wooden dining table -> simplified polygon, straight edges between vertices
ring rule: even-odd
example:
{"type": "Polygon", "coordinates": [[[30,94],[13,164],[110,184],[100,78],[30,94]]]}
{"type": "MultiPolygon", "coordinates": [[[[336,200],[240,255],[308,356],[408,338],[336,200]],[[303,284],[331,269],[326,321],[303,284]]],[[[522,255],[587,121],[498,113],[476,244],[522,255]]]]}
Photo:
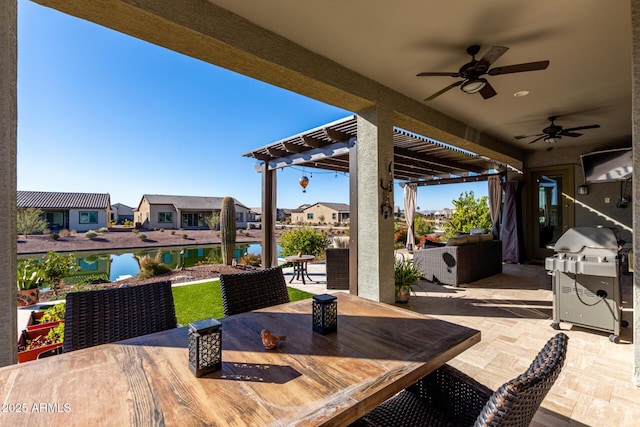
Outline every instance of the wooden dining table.
{"type": "Polygon", "coordinates": [[[0,369],[0,395],[2,399],[0,425],[131,426],[161,425],[174,426],[289,426],[346,425],[481,340],[479,331],[424,315],[396,306],[372,301],[345,293],[337,293],[338,331],[324,336],[312,331],[312,299],[307,299],[222,318],[222,370],[197,379],[188,367],[188,329],[183,327],[68,353],[0,369]],[[266,328],[274,335],[287,336],[275,349],[265,350],[259,333],[266,328]]]}

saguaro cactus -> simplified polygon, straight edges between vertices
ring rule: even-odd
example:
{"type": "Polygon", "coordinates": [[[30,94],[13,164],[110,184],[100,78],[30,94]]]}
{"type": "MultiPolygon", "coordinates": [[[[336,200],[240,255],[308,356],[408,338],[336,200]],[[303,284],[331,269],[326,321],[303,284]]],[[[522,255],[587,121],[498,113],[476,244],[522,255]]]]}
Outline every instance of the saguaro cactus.
{"type": "Polygon", "coordinates": [[[221,246],[222,258],[223,264],[231,265],[235,250],[236,226],[235,201],[232,197],[227,196],[223,198],[220,216],[221,246]]]}

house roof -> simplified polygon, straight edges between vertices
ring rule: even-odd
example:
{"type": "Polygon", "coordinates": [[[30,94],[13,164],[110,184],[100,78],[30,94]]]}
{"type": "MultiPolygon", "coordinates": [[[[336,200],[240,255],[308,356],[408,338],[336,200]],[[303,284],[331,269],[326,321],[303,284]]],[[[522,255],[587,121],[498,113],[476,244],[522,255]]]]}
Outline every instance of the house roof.
{"type": "Polygon", "coordinates": [[[306,208],[307,209],[314,206],[323,206],[336,211],[341,212],[349,212],[350,208],[348,204],[340,203],[322,202],[318,202],[313,205],[306,208]]]}
{"type": "Polygon", "coordinates": [[[127,205],[125,205],[120,203],[116,203],[112,205],[112,210],[116,211],[118,214],[122,215],[133,214],[133,208],[127,205]]]}
{"type": "MultiPolygon", "coordinates": [[[[220,210],[222,206],[223,197],[193,196],[158,195],[145,194],[143,197],[150,204],[160,204],[173,205],[176,209],[183,210],[195,210],[199,209],[210,210],[220,210]]],[[[235,205],[249,209],[249,208],[234,198],[235,205]]]]}
{"type": "Polygon", "coordinates": [[[83,208],[98,209],[109,209],[110,205],[110,195],[107,193],[80,193],[58,192],[26,191],[17,191],[17,208],[63,209],[79,209],[83,208]]]}

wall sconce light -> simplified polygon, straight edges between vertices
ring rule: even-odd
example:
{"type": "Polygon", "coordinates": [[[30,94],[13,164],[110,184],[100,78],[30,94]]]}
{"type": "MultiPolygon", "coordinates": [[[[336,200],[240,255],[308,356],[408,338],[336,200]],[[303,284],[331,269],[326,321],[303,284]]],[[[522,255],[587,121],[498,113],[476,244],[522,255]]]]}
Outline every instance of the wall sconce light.
{"type": "Polygon", "coordinates": [[[588,195],[589,191],[589,189],[588,185],[581,185],[577,187],[577,191],[578,195],[588,195]]]}

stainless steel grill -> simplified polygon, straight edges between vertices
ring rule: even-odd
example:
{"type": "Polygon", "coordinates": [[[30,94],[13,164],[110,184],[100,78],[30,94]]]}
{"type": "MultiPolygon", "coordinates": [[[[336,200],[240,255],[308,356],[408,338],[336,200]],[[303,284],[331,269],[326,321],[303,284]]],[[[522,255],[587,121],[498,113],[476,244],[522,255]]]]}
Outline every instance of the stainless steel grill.
{"type": "Polygon", "coordinates": [[[621,248],[617,234],[613,229],[597,227],[578,227],[570,229],[561,236],[553,247],[556,254],[545,259],[545,267],[553,278],[553,292],[554,298],[552,327],[559,330],[561,321],[584,327],[611,333],[609,339],[617,343],[620,332],[621,320],[621,293],[619,275],[619,255],[621,248]]]}

